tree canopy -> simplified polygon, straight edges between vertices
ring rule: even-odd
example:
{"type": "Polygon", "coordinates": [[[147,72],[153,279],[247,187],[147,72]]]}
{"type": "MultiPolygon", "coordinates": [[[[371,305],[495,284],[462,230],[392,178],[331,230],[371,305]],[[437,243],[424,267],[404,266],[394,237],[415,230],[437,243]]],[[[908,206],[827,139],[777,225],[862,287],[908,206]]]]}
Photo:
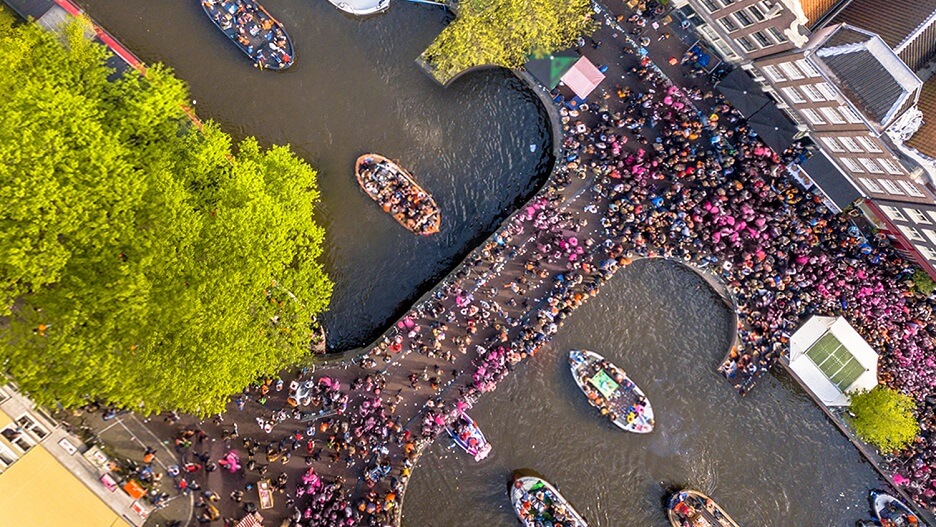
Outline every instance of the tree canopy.
{"type": "Polygon", "coordinates": [[[465,69],[485,65],[496,65],[508,68],[519,68],[532,55],[543,55],[571,46],[576,39],[592,29],[592,9],[589,0],[460,0],[456,20],[443,30],[423,54],[422,58],[434,72],[437,79],[444,83],[465,69]]]}
{"type": "Polygon", "coordinates": [[[87,41],[77,23],[66,29],[64,42],[29,23],[0,31],[0,92],[0,265],[4,330],[0,339],[0,366],[39,402],[77,406],[93,398],[145,412],[170,409],[205,414],[221,410],[228,397],[262,375],[274,373],[307,355],[314,316],[327,308],[332,285],[318,261],[325,232],[313,220],[313,208],[319,197],[315,171],[283,145],[264,149],[251,137],[234,146],[230,137],[210,122],[198,131],[181,110],[188,99],[187,87],[164,67],[150,67],[145,78],[133,71],[110,83],[104,47],[87,41]]]}
{"type": "Polygon", "coordinates": [[[850,412],[855,415],[850,421],[859,437],[885,453],[897,451],[909,445],[919,433],[919,425],[914,415],[915,404],[912,398],[893,389],[879,385],[869,391],[864,391],[851,395],[850,412]]]}

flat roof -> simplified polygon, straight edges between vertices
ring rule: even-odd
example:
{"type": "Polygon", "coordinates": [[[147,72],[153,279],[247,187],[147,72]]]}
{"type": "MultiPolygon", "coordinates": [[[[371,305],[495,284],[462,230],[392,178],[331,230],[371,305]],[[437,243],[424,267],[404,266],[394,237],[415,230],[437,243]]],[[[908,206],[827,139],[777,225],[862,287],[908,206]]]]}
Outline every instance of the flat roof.
{"type": "Polygon", "coordinates": [[[130,527],[129,523],[111,509],[50,454],[41,444],[32,448],[0,475],[0,507],[4,525],[38,527],[121,527],[130,527]]]}

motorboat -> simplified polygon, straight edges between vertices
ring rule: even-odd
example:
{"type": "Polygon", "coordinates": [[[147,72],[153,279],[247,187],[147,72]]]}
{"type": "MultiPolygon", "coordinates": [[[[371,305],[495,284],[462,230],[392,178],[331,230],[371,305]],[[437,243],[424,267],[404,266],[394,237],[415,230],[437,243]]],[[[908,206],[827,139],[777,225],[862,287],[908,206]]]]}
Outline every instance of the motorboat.
{"type": "Polygon", "coordinates": [[[670,497],[667,509],[667,514],[672,527],[740,527],[714,500],[698,491],[685,489],[675,493],[670,497]]]}
{"type": "Polygon", "coordinates": [[[474,457],[475,461],[480,461],[487,457],[492,448],[490,444],[486,439],[475,421],[463,411],[460,410],[455,420],[451,425],[447,426],[447,431],[452,437],[455,443],[468,453],[474,457]]]}
{"type": "Polygon", "coordinates": [[[652,406],[641,389],[632,381],[622,369],[595,352],[584,350],[574,350],[569,353],[569,364],[575,382],[586,396],[589,403],[597,408],[617,426],[626,431],[642,434],[652,432],[655,423],[652,406]]]}
{"type": "Polygon", "coordinates": [[[201,4],[204,11],[211,21],[244,53],[261,69],[283,70],[291,66],[295,59],[293,44],[283,25],[273,17],[255,0],[202,0],[201,4]]]}
{"type": "Polygon", "coordinates": [[[426,236],[439,232],[441,216],[438,206],[432,196],[416,183],[412,176],[395,162],[381,155],[371,153],[362,155],[357,159],[355,169],[357,180],[363,191],[403,226],[415,234],[426,236]]]}
{"type": "Polygon", "coordinates": [[[895,497],[886,493],[872,490],[870,496],[876,517],[879,523],[882,527],[915,527],[921,525],[920,519],[917,516],[907,505],[895,497]]]}
{"type": "Polygon", "coordinates": [[[564,527],[587,527],[586,521],[550,483],[541,478],[534,476],[524,476],[514,473],[510,490],[510,496],[513,507],[521,523],[526,527],[538,527],[542,525],[560,525],[564,527]]]}

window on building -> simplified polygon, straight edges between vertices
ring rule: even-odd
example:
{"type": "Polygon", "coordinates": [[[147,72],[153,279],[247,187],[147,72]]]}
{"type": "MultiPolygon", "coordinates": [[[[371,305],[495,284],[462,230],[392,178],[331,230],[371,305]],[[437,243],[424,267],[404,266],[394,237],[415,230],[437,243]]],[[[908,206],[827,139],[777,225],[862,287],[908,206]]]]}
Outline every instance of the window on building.
{"type": "Polygon", "coordinates": [[[823,95],[814,85],[810,84],[805,84],[800,87],[802,90],[811,101],[816,102],[824,101],[825,97],[823,95]]]}
{"type": "Polygon", "coordinates": [[[787,79],[780,70],[774,65],[766,65],[768,66],[763,66],[763,70],[773,81],[778,82],[786,81],[787,79]]]}
{"type": "Polygon", "coordinates": [[[910,208],[903,208],[909,218],[915,223],[922,224],[933,224],[924,212],[916,209],[910,208]]]}
{"type": "Polygon", "coordinates": [[[923,246],[915,246],[916,249],[928,260],[932,261],[936,261],[936,250],[929,247],[923,246]]]}
{"type": "Polygon", "coordinates": [[[748,10],[751,16],[758,21],[765,21],[767,17],[765,12],[756,4],[755,4],[748,7],[748,10]]]}
{"type": "Polygon", "coordinates": [[[719,22],[726,31],[730,33],[735,31],[739,29],[739,28],[731,18],[730,16],[726,16],[719,19],[719,22]]]}
{"type": "Polygon", "coordinates": [[[34,439],[19,426],[15,423],[11,423],[1,430],[0,429],[0,434],[8,441],[24,453],[36,445],[37,441],[34,439]]]}
{"type": "Polygon", "coordinates": [[[788,41],[788,39],[784,33],[775,27],[771,26],[768,30],[775,40],[779,43],[784,43],[788,41]]]}
{"type": "Polygon", "coordinates": [[[887,217],[893,221],[899,221],[906,222],[907,219],[898,208],[891,206],[881,205],[881,209],[887,217]]]}
{"type": "Polygon", "coordinates": [[[839,139],[844,146],[851,152],[862,152],[862,149],[853,138],[849,137],[840,137],[839,139]]]}
{"type": "Polygon", "coordinates": [[[880,148],[873,140],[866,136],[859,136],[855,138],[862,146],[866,151],[871,152],[883,152],[880,148]]]}
{"type": "Polygon", "coordinates": [[[805,98],[801,94],[795,87],[785,87],[780,89],[787,98],[795,103],[802,103],[806,102],[805,98]]]}
{"type": "Polygon", "coordinates": [[[805,59],[800,59],[795,61],[800,70],[804,73],[809,77],[819,77],[820,73],[805,59]]]}
{"type": "Polygon", "coordinates": [[[936,231],[931,230],[933,229],[928,229],[924,228],[923,230],[922,228],[923,233],[929,241],[930,243],[935,244],[936,244],[936,231]]]}
{"type": "Polygon", "coordinates": [[[711,13],[718,10],[722,7],[713,0],[700,0],[705,9],[711,13]]]}
{"type": "Polygon", "coordinates": [[[851,172],[855,172],[860,173],[864,171],[861,167],[854,159],[846,157],[838,158],[846,168],[851,172]]]}
{"type": "Polygon", "coordinates": [[[17,422],[23,430],[33,435],[40,440],[44,439],[48,434],[44,427],[38,424],[32,417],[27,414],[24,414],[17,419],[17,422]]]}
{"type": "Polygon", "coordinates": [[[811,124],[816,125],[821,125],[826,123],[819,114],[815,110],[807,108],[801,110],[802,113],[811,124]]]}
{"type": "Polygon", "coordinates": [[[875,193],[883,193],[883,189],[874,182],[873,180],[865,178],[857,178],[870,192],[875,193]]]}
{"type": "Polygon", "coordinates": [[[791,62],[785,62],[779,64],[779,68],[783,71],[785,75],[791,79],[796,80],[803,79],[804,77],[803,73],[791,62]]]}
{"type": "Polygon", "coordinates": [[[878,160],[887,172],[891,174],[898,175],[903,173],[900,165],[891,159],[883,158],[879,158],[878,160]]]}
{"type": "Polygon", "coordinates": [[[743,10],[740,10],[736,12],[735,11],[734,16],[738,23],[745,27],[752,26],[755,22],[747,12],[743,10]]]}
{"type": "Polygon", "coordinates": [[[903,180],[898,180],[899,185],[908,195],[916,197],[922,197],[926,195],[913,183],[909,181],[903,180]]]}
{"type": "Polygon", "coordinates": [[[748,52],[753,52],[758,50],[759,48],[752,43],[747,37],[743,36],[734,40],[739,44],[743,49],[748,52]]]}
{"type": "Polygon", "coordinates": [[[929,210],[925,212],[933,222],[936,222],[936,211],[931,211],[929,210]]]}
{"type": "Polygon", "coordinates": [[[828,137],[824,137],[820,139],[824,145],[832,152],[844,152],[844,150],[839,142],[834,138],[828,137]]]}
{"type": "Polygon", "coordinates": [[[825,117],[829,121],[834,124],[845,124],[845,120],[834,108],[825,107],[818,109],[825,117]]]}
{"type": "Polygon", "coordinates": [[[731,5],[735,3],[735,0],[720,0],[722,4],[726,7],[731,5]]]}
{"type": "Polygon", "coordinates": [[[904,193],[900,189],[893,181],[885,179],[878,179],[878,182],[888,193],[896,195],[903,195],[904,193]]]}
{"type": "Polygon", "coordinates": [[[841,105],[838,109],[845,117],[850,123],[862,123],[863,121],[860,115],[853,109],[847,105],[841,105]]]}
{"type": "Polygon", "coordinates": [[[752,35],[761,47],[768,47],[774,45],[774,42],[762,31],[753,32],[752,35]]]}
{"type": "Polygon", "coordinates": [[[865,169],[866,170],[871,173],[883,173],[884,171],[874,160],[866,158],[859,158],[858,160],[865,169]]]}
{"type": "Polygon", "coordinates": [[[815,88],[822,96],[826,100],[832,101],[837,99],[837,94],[834,88],[830,84],[823,82],[814,84],[815,88]]]}
{"type": "Polygon", "coordinates": [[[911,227],[903,225],[899,225],[898,227],[901,232],[909,239],[913,241],[921,242],[925,242],[926,238],[918,231],[911,227]]]}
{"type": "Polygon", "coordinates": [[[2,403],[8,399],[10,397],[6,390],[1,387],[0,388],[0,403],[2,403]]]}
{"type": "Polygon", "coordinates": [[[15,462],[19,457],[18,455],[4,445],[0,443],[0,473],[1,473],[15,462]]]}

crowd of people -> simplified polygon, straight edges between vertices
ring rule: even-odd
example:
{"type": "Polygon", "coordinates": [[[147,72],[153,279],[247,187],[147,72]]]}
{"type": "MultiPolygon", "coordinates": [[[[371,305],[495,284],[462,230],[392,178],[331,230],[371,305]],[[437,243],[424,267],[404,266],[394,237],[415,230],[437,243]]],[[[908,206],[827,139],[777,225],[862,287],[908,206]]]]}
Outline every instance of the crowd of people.
{"type": "Polygon", "coordinates": [[[292,45],[281,24],[273,18],[253,0],[202,0],[203,7],[216,24],[261,68],[282,69],[292,64],[292,45]]]}
{"type": "MultiPolygon", "coordinates": [[[[893,461],[898,481],[925,506],[936,502],[936,411],[933,300],[914,292],[907,282],[913,268],[877,239],[868,240],[845,218],[828,210],[816,192],[804,189],[784,173],[785,158],[764,146],[736,111],[712,94],[697,88],[675,88],[647,58],[633,55],[632,87],[616,87],[573,109],[562,107],[564,157],[543,192],[513,216],[426,299],[409,311],[368,353],[355,359],[353,368],[298,373],[287,390],[270,378],[234,401],[234,407],[258,412],[256,429],[238,431],[217,418],[224,449],[219,474],[240,486],[228,495],[237,505],[259,480],[266,477],[283,497],[293,525],[331,527],[346,525],[381,526],[394,523],[410,472],[423,448],[457,419],[465,406],[496,387],[522,360],[534,355],[575,309],[597,293],[604,282],[637,257],[666,257],[709,271],[725,282],[737,305],[739,340],[720,370],[740,393],[746,393],[787,347],[790,336],[809,315],[844,315],[881,355],[880,369],[883,382],[913,396],[919,403],[923,432],[915,444],[893,461]],[[274,477],[274,463],[298,467],[274,477]]],[[[197,465],[172,477],[191,492],[194,478],[214,467],[196,428],[182,427],[176,445],[185,467],[190,453],[198,450],[197,465]]],[[[364,177],[365,191],[392,190],[378,201],[392,213],[420,208],[400,205],[410,197],[384,182],[369,190],[364,177]]],[[[406,221],[418,222],[424,211],[406,221]]]]}
{"type": "Polygon", "coordinates": [[[399,167],[385,159],[364,156],[363,160],[359,161],[358,172],[358,179],[364,191],[388,213],[409,230],[420,235],[429,235],[438,232],[441,218],[436,202],[404,172],[399,167]]]}

